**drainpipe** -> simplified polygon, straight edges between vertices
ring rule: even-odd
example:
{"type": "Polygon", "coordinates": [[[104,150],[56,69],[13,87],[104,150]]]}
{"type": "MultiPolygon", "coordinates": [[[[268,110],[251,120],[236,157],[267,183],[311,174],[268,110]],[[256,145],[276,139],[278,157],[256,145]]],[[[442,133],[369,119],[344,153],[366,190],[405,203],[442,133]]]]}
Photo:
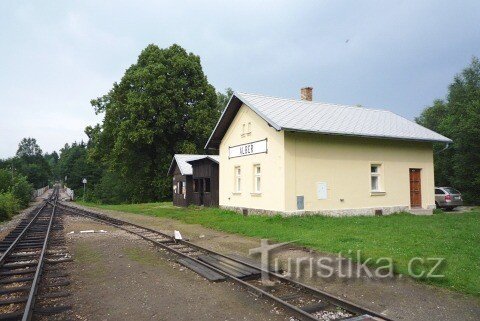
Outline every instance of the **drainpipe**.
{"type": "Polygon", "coordinates": [[[450,145],[450,143],[446,143],[445,147],[441,150],[437,152],[437,154],[442,152],[448,149],[450,145]]]}

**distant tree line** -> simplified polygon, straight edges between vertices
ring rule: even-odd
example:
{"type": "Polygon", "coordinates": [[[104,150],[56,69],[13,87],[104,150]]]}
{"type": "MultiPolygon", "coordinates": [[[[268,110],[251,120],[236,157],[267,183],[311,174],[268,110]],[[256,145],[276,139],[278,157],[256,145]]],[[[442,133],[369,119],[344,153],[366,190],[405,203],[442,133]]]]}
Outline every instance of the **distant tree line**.
{"type": "Polygon", "coordinates": [[[20,143],[15,157],[9,158],[4,160],[0,160],[0,221],[7,219],[18,212],[19,210],[28,206],[32,196],[33,188],[40,188],[48,185],[52,173],[50,165],[48,161],[52,156],[48,154],[43,155],[41,150],[34,138],[24,138],[20,143]]]}

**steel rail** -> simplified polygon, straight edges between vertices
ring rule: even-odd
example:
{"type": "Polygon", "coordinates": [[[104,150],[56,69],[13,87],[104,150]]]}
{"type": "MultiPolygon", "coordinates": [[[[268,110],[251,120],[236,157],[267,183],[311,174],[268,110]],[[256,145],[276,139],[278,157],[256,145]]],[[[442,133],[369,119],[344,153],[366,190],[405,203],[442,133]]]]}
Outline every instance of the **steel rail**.
{"type": "Polygon", "coordinates": [[[58,188],[51,194],[54,195],[53,200],[53,206],[48,225],[41,253],[39,258],[34,277],[29,294],[22,319],[22,321],[30,321],[32,317],[37,293],[40,280],[42,273],[44,263],[52,226],[55,215],[56,205],[58,197],[58,188]]]}
{"type": "MultiPolygon", "coordinates": [[[[27,225],[17,237],[11,244],[8,248],[2,255],[0,258],[0,267],[4,262],[13,249],[15,248],[18,243],[33,224],[46,206],[51,198],[51,196],[48,201],[44,201],[44,203],[37,212],[27,225]]],[[[53,192],[52,195],[53,197],[53,192]]]]}
{"type": "MultiPolygon", "coordinates": [[[[283,300],[255,286],[229,274],[210,265],[186,254],[148,237],[124,227],[121,225],[129,225],[161,236],[173,240],[172,236],[156,230],[133,223],[106,216],[106,215],[88,211],[60,203],[58,207],[63,207],[70,211],[82,216],[116,227],[138,236],[180,256],[187,258],[220,274],[271,299],[290,309],[297,314],[310,320],[318,320],[318,318],[283,300]],[[105,220],[99,217],[105,217],[105,220]]],[[[355,314],[364,314],[383,319],[386,321],[393,321],[392,319],[369,309],[361,307],[356,304],[305,284],[285,277],[279,274],[259,267],[223,254],[207,249],[184,240],[176,240],[176,242],[202,251],[220,256],[261,271],[276,279],[286,282],[294,286],[302,288],[306,290],[313,295],[328,301],[332,304],[355,314]]]]}

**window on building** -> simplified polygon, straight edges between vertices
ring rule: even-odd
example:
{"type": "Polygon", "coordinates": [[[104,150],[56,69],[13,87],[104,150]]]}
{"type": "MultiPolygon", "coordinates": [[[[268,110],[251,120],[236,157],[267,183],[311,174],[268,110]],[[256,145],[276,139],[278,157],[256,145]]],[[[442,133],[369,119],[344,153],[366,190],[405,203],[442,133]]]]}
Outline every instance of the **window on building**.
{"type": "Polygon", "coordinates": [[[199,181],[198,179],[194,179],[193,182],[193,188],[194,192],[199,192],[199,181]]]}
{"type": "Polygon", "coordinates": [[[240,166],[236,166],[234,170],[235,176],[235,192],[240,193],[241,191],[241,170],[240,166]]]}
{"type": "Polygon", "coordinates": [[[205,178],[204,186],[206,194],[207,192],[208,194],[211,190],[210,178],[205,178]]]}
{"type": "Polygon", "coordinates": [[[257,165],[254,165],[254,192],[256,193],[260,193],[261,191],[261,167],[259,164],[255,164],[257,165]]]}
{"type": "Polygon", "coordinates": [[[381,175],[380,171],[381,165],[377,164],[373,165],[371,165],[371,190],[374,191],[381,191],[381,175]]]}
{"type": "Polygon", "coordinates": [[[186,193],[186,182],[182,182],[182,193],[181,194],[185,195],[186,193]]]}
{"type": "Polygon", "coordinates": [[[248,122],[247,127],[247,135],[251,135],[251,122],[248,122]]]}
{"type": "Polygon", "coordinates": [[[242,130],[241,137],[244,137],[246,132],[246,125],[244,122],[242,125],[242,130]]]}
{"type": "Polygon", "coordinates": [[[179,194],[183,194],[182,188],[183,186],[182,182],[178,182],[177,185],[178,183],[177,189],[177,193],[179,194]]]}

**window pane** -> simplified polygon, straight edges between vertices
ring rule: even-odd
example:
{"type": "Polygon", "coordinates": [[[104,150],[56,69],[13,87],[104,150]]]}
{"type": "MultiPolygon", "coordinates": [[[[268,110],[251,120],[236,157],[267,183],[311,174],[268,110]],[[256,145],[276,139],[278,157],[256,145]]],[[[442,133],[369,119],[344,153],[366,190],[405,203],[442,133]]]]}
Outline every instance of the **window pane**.
{"type": "Polygon", "coordinates": [[[371,168],[371,173],[378,173],[378,166],[376,165],[372,165],[371,168]]]}
{"type": "Polygon", "coordinates": [[[259,174],[260,174],[261,170],[260,166],[256,166],[256,173],[259,174]]]}
{"type": "Polygon", "coordinates": [[[371,179],[371,189],[375,191],[378,190],[378,177],[376,176],[372,176],[371,179]]]}
{"type": "Polygon", "coordinates": [[[261,188],[261,179],[260,177],[256,177],[256,192],[260,192],[261,188]]]}
{"type": "Polygon", "coordinates": [[[460,192],[459,191],[455,189],[450,187],[445,187],[447,188],[443,188],[448,192],[446,193],[453,194],[460,194],[460,192]]]}

